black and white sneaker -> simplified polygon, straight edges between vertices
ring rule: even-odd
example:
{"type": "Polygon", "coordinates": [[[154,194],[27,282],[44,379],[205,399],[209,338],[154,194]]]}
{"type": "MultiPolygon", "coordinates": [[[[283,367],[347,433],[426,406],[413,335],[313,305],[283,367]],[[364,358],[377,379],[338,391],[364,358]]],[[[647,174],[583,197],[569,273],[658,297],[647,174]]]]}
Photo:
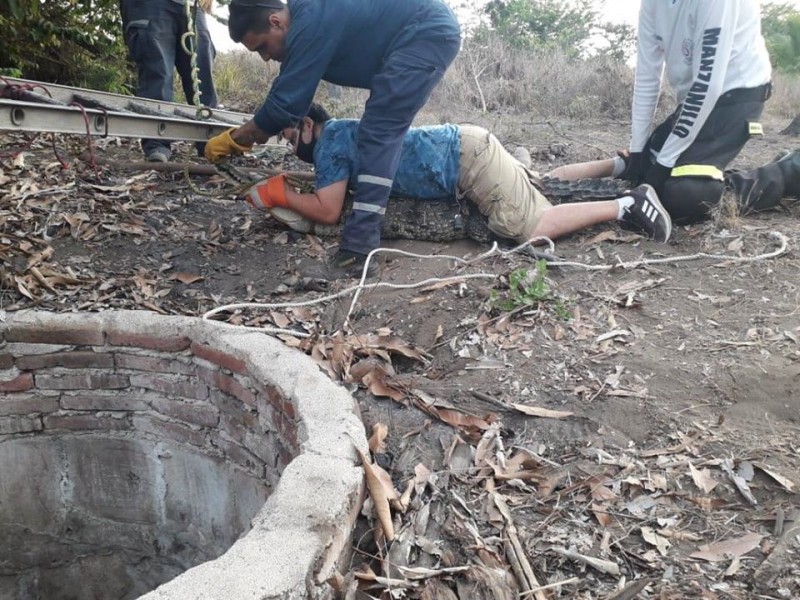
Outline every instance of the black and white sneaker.
{"type": "Polygon", "coordinates": [[[672,228],[672,222],[669,214],[661,203],[653,187],[647,184],[642,184],[628,193],[634,200],[634,204],[627,209],[626,220],[634,223],[643,229],[654,241],[665,242],[669,240],[672,228]]]}

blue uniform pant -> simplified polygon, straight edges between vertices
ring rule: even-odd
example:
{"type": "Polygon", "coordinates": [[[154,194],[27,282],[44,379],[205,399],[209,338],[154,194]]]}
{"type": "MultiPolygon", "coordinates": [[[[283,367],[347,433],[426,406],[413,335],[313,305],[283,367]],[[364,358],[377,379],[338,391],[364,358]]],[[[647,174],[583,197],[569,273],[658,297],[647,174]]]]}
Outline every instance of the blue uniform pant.
{"type": "Polygon", "coordinates": [[[340,245],[341,250],[365,254],[380,246],[380,232],[394,176],[397,170],[403,140],[417,113],[426,102],[460,49],[460,30],[454,17],[451,25],[438,31],[426,31],[417,36],[407,35],[388,53],[380,70],[373,78],[370,93],[358,131],[359,168],[352,212],[346,220],[340,245]]]}
{"type": "MultiPolygon", "coordinates": [[[[138,80],[137,95],[146,98],[168,101],[174,101],[173,72],[177,69],[187,101],[194,103],[190,56],[181,47],[181,36],[188,31],[184,5],[170,0],[120,0],[124,35],[131,57],[137,66],[138,80]]],[[[209,34],[205,15],[202,10],[195,10],[194,0],[190,0],[196,25],[196,36],[195,41],[201,101],[206,107],[216,107],[217,99],[212,76],[212,66],[215,55],[215,50],[209,34]]],[[[158,139],[144,139],[141,144],[145,153],[157,147],[169,148],[170,140],[158,139]]]]}

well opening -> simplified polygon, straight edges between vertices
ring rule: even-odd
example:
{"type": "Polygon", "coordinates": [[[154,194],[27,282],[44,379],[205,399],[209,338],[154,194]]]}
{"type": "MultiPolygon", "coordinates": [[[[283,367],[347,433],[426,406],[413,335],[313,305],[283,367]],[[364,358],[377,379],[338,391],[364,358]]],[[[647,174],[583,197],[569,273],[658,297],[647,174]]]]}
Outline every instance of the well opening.
{"type": "MultiPolygon", "coordinates": [[[[228,331],[200,320],[126,311],[99,315],[16,314],[7,319],[0,356],[0,598],[107,599],[136,598],[173,579],[155,593],[160,598],[199,598],[211,589],[203,580],[204,568],[232,574],[231,567],[251,569],[245,542],[303,524],[293,515],[287,515],[281,498],[265,505],[287,466],[295,460],[292,478],[316,477],[320,459],[342,469],[331,477],[342,496],[340,510],[354,515],[361,484],[344,438],[363,439],[351,398],[320,375],[310,361],[262,335],[228,331]],[[330,411],[330,395],[335,409],[346,409],[336,417],[330,411]]],[[[332,569],[353,524],[346,519],[323,541],[336,555],[315,546],[298,581],[285,584],[309,586],[309,571],[332,569]]],[[[250,582],[270,597],[285,597],[280,578],[259,569],[263,580],[250,582]]],[[[263,548],[257,558],[262,568],[282,559],[263,556],[263,548]]],[[[327,507],[307,515],[312,521],[326,518],[327,507]]],[[[282,495],[290,497],[298,490],[285,490],[282,495]]]]}

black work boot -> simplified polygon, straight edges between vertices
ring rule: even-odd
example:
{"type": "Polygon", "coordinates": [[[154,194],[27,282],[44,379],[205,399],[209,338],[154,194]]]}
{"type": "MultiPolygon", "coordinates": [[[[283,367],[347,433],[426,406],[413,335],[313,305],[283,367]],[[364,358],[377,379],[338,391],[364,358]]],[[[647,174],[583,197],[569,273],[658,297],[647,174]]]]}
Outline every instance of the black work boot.
{"type": "MultiPolygon", "coordinates": [[[[323,265],[317,265],[304,271],[302,275],[326,281],[333,281],[343,279],[361,279],[366,261],[366,255],[356,253],[344,250],[340,250],[323,265]]],[[[376,255],[369,260],[366,279],[372,279],[380,275],[379,259],[376,255]]]]}
{"type": "Polygon", "coordinates": [[[776,162],[780,170],[784,180],[784,196],[800,197],[800,149],[788,154],[776,162]]]}

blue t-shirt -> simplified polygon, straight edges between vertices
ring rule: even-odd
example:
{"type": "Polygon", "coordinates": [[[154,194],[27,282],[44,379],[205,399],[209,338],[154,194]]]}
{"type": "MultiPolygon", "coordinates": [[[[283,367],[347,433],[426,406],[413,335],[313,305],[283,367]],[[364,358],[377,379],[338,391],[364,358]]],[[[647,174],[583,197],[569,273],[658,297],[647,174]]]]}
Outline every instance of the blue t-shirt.
{"type": "MultiPolygon", "coordinates": [[[[447,124],[443,125],[411,128],[404,138],[400,160],[391,191],[393,195],[422,199],[434,199],[455,198],[459,176],[460,154],[460,130],[457,125],[447,124]]],[[[352,119],[332,119],[326,123],[314,149],[314,158],[317,190],[343,180],[348,180],[351,187],[355,187],[359,164],[357,142],[359,121],[352,119]]]]}

